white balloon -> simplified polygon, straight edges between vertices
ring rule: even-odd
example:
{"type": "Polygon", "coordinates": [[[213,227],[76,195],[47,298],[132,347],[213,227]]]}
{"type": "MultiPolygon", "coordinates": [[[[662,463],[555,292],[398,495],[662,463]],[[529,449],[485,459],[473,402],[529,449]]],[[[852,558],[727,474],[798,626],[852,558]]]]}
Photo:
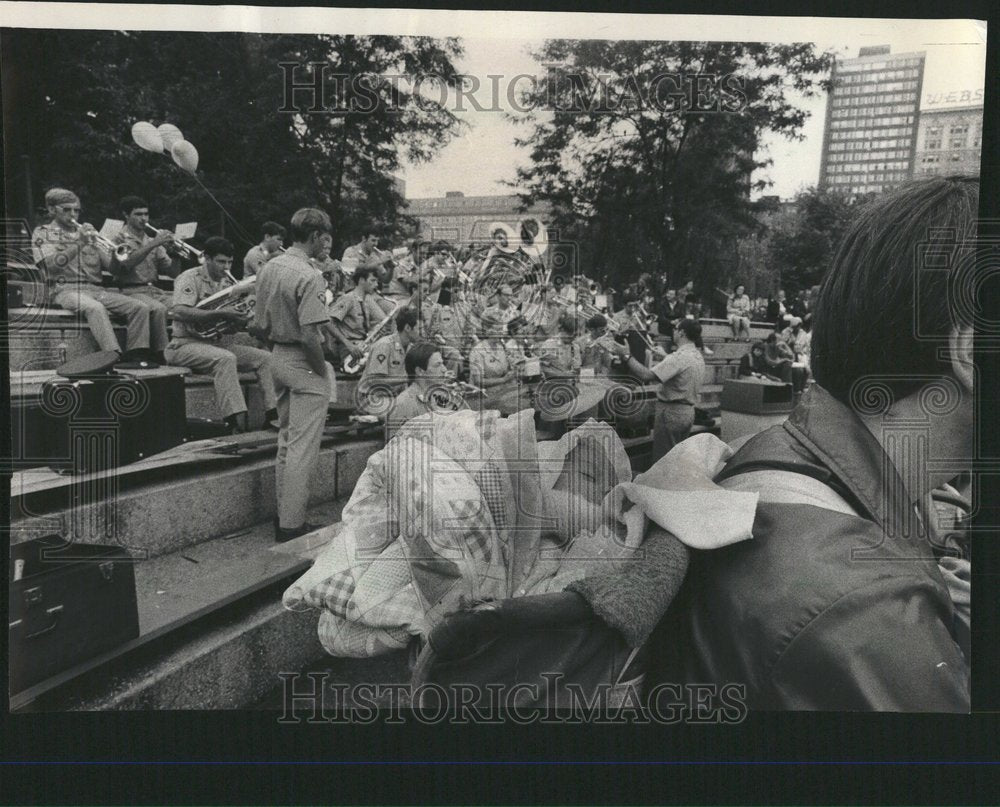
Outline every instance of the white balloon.
{"type": "Polygon", "coordinates": [[[150,123],[145,121],[138,121],[132,127],[131,132],[133,139],[139,146],[145,150],[161,154],[164,150],[164,144],[159,130],[150,123]]]}
{"type": "Polygon", "coordinates": [[[177,165],[184,170],[194,174],[197,168],[199,157],[197,150],[192,144],[185,140],[181,140],[173,144],[171,151],[172,158],[177,165]]]}
{"type": "Polygon", "coordinates": [[[175,143],[185,140],[182,133],[175,125],[168,123],[163,123],[158,127],[158,131],[162,139],[163,145],[163,150],[172,154],[172,148],[175,143]]]}

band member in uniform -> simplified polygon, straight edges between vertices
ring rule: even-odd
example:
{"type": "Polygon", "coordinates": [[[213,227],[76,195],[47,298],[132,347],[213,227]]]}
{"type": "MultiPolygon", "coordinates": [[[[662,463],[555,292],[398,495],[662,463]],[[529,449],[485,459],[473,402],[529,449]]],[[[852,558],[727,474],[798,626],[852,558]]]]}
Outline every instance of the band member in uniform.
{"type": "MultiPolygon", "coordinates": [[[[444,335],[442,315],[442,307],[435,301],[442,291],[432,292],[431,287],[431,279],[426,277],[421,279],[418,287],[419,291],[412,300],[411,306],[416,308],[419,316],[421,339],[438,344],[448,370],[457,376],[462,369],[462,355],[458,349],[448,343],[444,335]]],[[[445,282],[450,283],[452,279],[448,278],[445,282]]]]}
{"type": "Polygon", "coordinates": [[[547,340],[540,345],[538,349],[542,373],[546,380],[555,379],[576,379],[582,363],[579,346],[576,342],[576,318],[574,314],[566,312],[561,316],[559,322],[560,334],[547,340]]]}
{"type": "Polygon", "coordinates": [[[306,522],[309,483],[316,466],[333,380],[333,369],[324,361],[322,327],[328,321],[323,280],[308,261],[323,251],[323,236],[332,230],[329,216],[318,208],[302,208],[292,216],[290,232],[293,243],[284,254],[275,257],[261,269],[257,279],[254,334],[272,346],[275,390],[277,397],[279,433],[275,472],[278,514],[275,526],[275,541],[284,542],[317,528],[306,522]]]}
{"type": "Polygon", "coordinates": [[[125,225],[114,238],[114,244],[127,246],[129,251],[125,259],[112,259],[112,272],[124,295],[140,299],[151,310],[151,349],[155,352],[163,352],[167,342],[166,317],[172,298],[172,293],[161,289],[156,285],[159,275],[163,274],[173,276],[176,263],[166,249],[174,244],[174,235],[169,230],[158,230],[155,237],[148,234],[146,229],[149,224],[148,202],[137,196],[127,196],[119,202],[119,209],[125,219],[125,225]]]}
{"type": "Polygon", "coordinates": [[[342,264],[349,273],[353,270],[356,278],[358,269],[377,269],[377,277],[379,281],[387,285],[392,278],[393,270],[385,265],[392,261],[391,253],[377,250],[378,236],[371,228],[363,230],[361,241],[357,244],[349,246],[345,249],[342,258],[342,264]]]}
{"type": "Polygon", "coordinates": [[[457,375],[461,372],[461,356],[467,355],[477,340],[475,317],[469,304],[465,302],[465,291],[453,278],[445,282],[440,292],[436,313],[437,319],[432,332],[441,334],[442,344],[456,352],[459,357],[458,366],[449,368],[457,375]]]}
{"type": "Polygon", "coordinates": [[[330,253],[332,245],[332,235],[324,235],[322,248],[320,253],[317,257],[310,259],[310,262],[323,277],[327,288],[331,293],[327,298],[328,303],[334,302],[353,287],[353,282],[349,280],[343,270],[341,262],[331,258],[330,253]]]}
{"type": "Polygon", "coordinates": [[[413,345],[406,355],[405,366],[409,384],[396,398],[386,421],[386,439],[390,440],[407,421],[429,412],[441,413],[468,408],[461,396],[445,392],[444,385],[449,379],[442,356],[436,344],[423,342],[413,345]]]}
{"type": "Polygon", "coordinates": [[[419,276],[419,267],[423,261],[428,243],[418,238],[410,244],[408,255],[397,264],[386,291],[386,297],[395,302],[407,302],[415,289],[419,276]]]}
{"type": "Polygon", "coordinates": [[[627,348],[620,346],[620,353],[625,360],[627,368],[643,381],[661,383],[657,393],[653,439],[652,462],[656,462],[678,443],[687,437],[694,422],[694,412],[703,380],[705,363],[702,353],[701,325],[696,320],[682,319],[675,328],[674,339],[678,349],[648,369],[630,354],[626,357],[627,348]]]}
{"type": "Polygon", "coordinates": [[[31,236],[35,263],[44,271],[50,302],[72,312],[83,314],[100,350],[121,352],[108,314],[124,317],[127,322],[127,351],[148,351],[152,344],[166,344],[165,325],[157,318],[155,336],[150,308],[144,301],[102,287],[102,268],[110,266],[111,258],[97,242],[97,233],[91,225],[77,223],[81,201],[71,190],[55,187],[46,193],[45,201],[52,218],[51,222],[37,227],[31,236]]]}
{"type": "Polygon", "coordinates": [[[173,319],[173,337],[164,354],[169,364],[191,368],[195,373],[212,375],[217,404],[234,433],[245,431],[247,406],[239,380],[239,371],[257,371],[267,411],[265,418],[269,423],[277,414],[270,353],[250,345],[251,337],[243,333],[219,336],[207,341],[196,331],[224,320],[242,327],[248,324],[246,315],[233,310],[203,310],[196,307],[199,302],[229,285],[226,276],[233,263],[234,247],[228,240],[212,236],[205,243],[203,264],[187,270],[176,279],[171,312],[173,319]]]}
{"type": "Polygon", "coordinates": [[[356,359],[360,359],[364,353],[361,345],[371,329],[381,321],[392,308],[392,304],[384,298],[375,297],[379,279],[375,268],[360,268],[354,274],[355,288],[338,299],[329,310],[329,331],[336,341],[335,355],[341,360],[349,354],[356,359]]]}
{"type": "Polygon", "coordinates": [[[472,349],[469,356],[470,383],[485,391],[483,406],[487,409],[496,409],[507,415],[531,405],[526,401],[527,389],[523,389],[518,380],[517,369],[510,361],[505,344],[506,331],[492,314],[484,313],[481,318],[480,340],[472,349]]]}
{"type": "Polygon", "coordinates": [[[513,298],[513,294],[512,287],[508,284],[504,283],[498,287],[494,304],[487,308],[486,312],[491,314],[493,318],[498,319],[502,327],[506,329],[508,323],[518,315],[518,311],[512,302],[513,298]]]}
{"type": "Polygon", "coordinates": [[[507,323],[508,338],[505,342],[508,358],[512,366],[524,362],[529,356],[531,352],[527,334],[528,321],[523,316],[517,316],[507,323]]]}
{"type": "Polygon", "coordinates": [[[404,363],[405,356],[410,347],[418,341],[420,330],[418,312],[411,308],[404,308],[395,315],[395,332],[382,337],[373,344],[357,387],[361,411],[369,411],[368,401],[370,394],[379,399],[385,394],[398,395],[408,384],[404,363]]]}
{"type": "Polygon", "coordinates": [[[618,344],[612,336],[607,333],[607,320],[603,315],[597,314],[590,318],[586,324],[588,335],[586,342],[582,346],[582,367],[593,368],[595,376],[609,376],[613,374],[618,364],[622,346],[618,344]]]}
{"type": "Polygon", "coordinates": [[[449,264],[447,258],[450,252],[450,245],[444,241],[436,241],[430,247],[430,256],[419,265],[419,279],[429,281],[431,290],[434,291],[438,290],[444,281],[449,275],[449,264]]]}
{"type": "Polygon", "coordinates": [[[243,258],[243,277],[247,278],[256,275],[265,263],[281,252],[286,231],[282,225],[272,221],[267,221],[262,228],[262,241],[250,249],[243,258]]]}

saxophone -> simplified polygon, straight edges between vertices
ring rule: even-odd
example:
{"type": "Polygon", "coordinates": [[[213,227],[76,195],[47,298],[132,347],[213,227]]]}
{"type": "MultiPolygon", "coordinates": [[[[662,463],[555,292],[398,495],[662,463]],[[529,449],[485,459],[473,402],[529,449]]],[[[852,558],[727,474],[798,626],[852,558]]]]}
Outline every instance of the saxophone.
{"type": "Polygon", "coordinates": [[[387,315],[372,330],[359,346],[365,354],[357,360],[349,354],[343,361],[343,371],[347,374],[354,374],[363,370],[367,363],[369,353],[374,344],[384,333],[386,329],[386,325],[390,323],[398,312],[406,305],[401,302],[397,302],[387,315]]]}

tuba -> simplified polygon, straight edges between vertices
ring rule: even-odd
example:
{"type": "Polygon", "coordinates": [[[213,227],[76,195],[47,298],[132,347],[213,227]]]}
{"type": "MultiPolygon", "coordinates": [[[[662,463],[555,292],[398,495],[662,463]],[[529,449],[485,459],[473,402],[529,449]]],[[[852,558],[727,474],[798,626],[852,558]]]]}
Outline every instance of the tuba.
{"type": "MultiPolygon", "coordinates": [[[[226,276],[231,280],[232,284],[199,302],[195,307],[200,310],[215,311],[234,311],[248,317],[253,316],[256,299],[253,292],[256,276],[238,281],[227,271],[226,276]]],[[[236,324],[226,321],[219,321],[203,328],[192,328],[201,339],[213,339],[226,334],[234,333],[239,329],[236,324]]]]}

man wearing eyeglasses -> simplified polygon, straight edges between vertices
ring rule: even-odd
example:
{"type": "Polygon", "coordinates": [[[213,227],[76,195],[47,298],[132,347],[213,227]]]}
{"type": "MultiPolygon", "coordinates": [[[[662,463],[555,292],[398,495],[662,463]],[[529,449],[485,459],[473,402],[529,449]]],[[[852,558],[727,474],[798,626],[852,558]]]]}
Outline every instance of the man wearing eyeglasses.
{"type": "Polygon", "coordinates": [[[76,194],[64,188],[52,188],[45,194],[45,201],[52,219],[50,223],[36,227],[32,237],[33,254],[36,264],[45,274],[50,302],[62,308],[84,316],[100,350],[121,353],[121,348],[115,336],[109,314],[123,317],[126,321],[128,351],[149,351],[151,343],[151,308],[142,301],[102,287],[102,269],[110,267],[111,257],[98,243],[96,230],[90,224],[79,224],[80,201],[76,194]]]}

